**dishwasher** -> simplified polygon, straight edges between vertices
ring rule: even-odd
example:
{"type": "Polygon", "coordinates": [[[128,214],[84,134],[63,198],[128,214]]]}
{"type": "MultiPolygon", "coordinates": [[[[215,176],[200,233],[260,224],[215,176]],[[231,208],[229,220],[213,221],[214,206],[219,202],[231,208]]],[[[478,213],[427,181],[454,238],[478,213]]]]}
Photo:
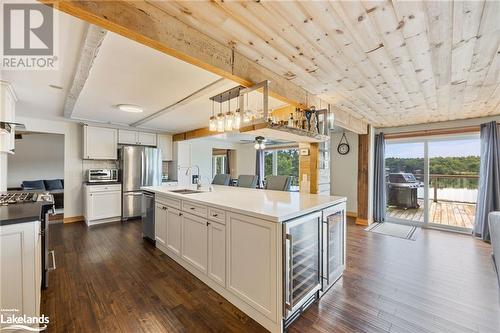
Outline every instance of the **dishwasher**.
{"type": "Polygon", "coordinates": [[[155,244],[155,194],[148,192],[143,192],[141,209],[142,221],[142,234],[143,238],[155,244]]]}

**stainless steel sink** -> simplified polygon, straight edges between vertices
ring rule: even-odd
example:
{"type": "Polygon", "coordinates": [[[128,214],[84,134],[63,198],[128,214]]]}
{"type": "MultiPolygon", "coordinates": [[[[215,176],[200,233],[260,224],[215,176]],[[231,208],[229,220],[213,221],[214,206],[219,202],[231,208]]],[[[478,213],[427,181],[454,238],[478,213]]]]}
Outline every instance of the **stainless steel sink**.
{"type": "Polygon", "coordinates": [[[188,194],[203,193],[203,191],[194,190],[190,189],[177,189],[179,190],[174,190],[170,191],[170,192],[182,194],[188,194]]]}

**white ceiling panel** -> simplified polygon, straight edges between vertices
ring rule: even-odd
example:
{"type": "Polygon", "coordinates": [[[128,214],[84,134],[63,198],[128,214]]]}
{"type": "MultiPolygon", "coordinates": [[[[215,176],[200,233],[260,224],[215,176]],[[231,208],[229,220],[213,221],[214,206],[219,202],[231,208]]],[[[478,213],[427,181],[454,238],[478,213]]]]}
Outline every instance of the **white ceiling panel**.
{"type": "Polygon", "coordinates": [[[207,85],[221,78],[209,72],[113,33],[108,32],[100,48],[84,87],[74,107],[73,117],[98,121],[122,124],[130,124],[175,103],[207,85]],[[116,104],[135,104],[144,108],[144,113],[127,113],[116,109],[116,104]]]}

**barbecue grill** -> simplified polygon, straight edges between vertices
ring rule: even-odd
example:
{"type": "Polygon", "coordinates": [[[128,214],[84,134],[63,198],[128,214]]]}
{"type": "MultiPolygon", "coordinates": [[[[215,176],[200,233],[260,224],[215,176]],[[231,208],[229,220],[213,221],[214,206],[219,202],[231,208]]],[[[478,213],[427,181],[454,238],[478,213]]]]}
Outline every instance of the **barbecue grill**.
{"type": "Polygon", "coordinates": [[[420,184],[412,173],[404,173],[390,173],[388,176],[388,180],[387,184],[388,190],[388,206],[395,206],[399,208],[419,208],[417,196],[418,187],[420,187],[420,184]]]}

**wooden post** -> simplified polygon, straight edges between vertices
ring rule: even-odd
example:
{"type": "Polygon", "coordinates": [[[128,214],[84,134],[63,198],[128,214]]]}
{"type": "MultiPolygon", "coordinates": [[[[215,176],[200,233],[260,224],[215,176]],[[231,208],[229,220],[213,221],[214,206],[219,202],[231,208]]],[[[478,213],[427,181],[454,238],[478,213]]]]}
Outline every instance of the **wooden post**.
{"type": "Polygon", "coordinates": [[[368,209],[369,191],[369,135],[364,133],[363,135],[359,135],[358,144],[358,191],[357,195],[358,203],[356,224],[365,225],[369,225],[368,209]]]}
{"type": "Polygon", "coordinates": [[[319,178],[319,159],[319,143],[299,143],[299,150],[304,149],[309,149],[309,155],[299,155],[299,184],[301,192],[317,194],[319,190],[318,184],[319,178]]]}

